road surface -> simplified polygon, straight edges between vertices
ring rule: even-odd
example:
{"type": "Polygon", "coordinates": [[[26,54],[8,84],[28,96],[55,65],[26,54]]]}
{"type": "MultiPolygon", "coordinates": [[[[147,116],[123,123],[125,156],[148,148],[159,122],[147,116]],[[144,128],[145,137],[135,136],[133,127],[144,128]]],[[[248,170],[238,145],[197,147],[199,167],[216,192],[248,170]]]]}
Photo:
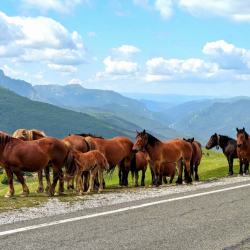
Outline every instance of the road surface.
{"type": "Polygon", "coordinates": [[[88,209],[70,214],[60,215],[0,226],[0,249],[78,249],[196,249],[250,249],[250,181],[245,182],[209,188],[183,193],[125,203],[117,205],[88,209]]]}

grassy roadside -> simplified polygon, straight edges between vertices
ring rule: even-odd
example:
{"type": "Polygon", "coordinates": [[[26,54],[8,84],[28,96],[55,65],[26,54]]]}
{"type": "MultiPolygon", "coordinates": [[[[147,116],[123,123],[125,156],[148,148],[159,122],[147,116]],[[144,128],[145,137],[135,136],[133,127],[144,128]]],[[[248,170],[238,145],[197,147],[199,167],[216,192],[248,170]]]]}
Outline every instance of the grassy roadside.
{"type": "MultiPolygon", "coordinates": [[[[22,191],[21,185],[17,182],[15,182],[15,197],[8,199],[4,198],[5,193],[8,191],[8,186],[0,183],[0,213],[7,210],[25,207],[37,206],[51,199],[45,194],[41,194],[35,193],[38,185],[36,176],[34,177],[27,177],[27,184],[30,190],[30,196],[24,198],[19,196],[22,191]]],[[[204,151],[203,159],[199,168],[199,175],[201,181],[205,181],[227,176],[228,168],[226,159],[222,153],[211,151],[204,151]]],[[[112,176],[106,176],[105,178],[107,189],[112,189],[118,187],[118,180],[117,171],[115,171],[112,176]]],[[[77,200],[77,196],[73,195],[71,191],[66,191],[66,195],[58,198],[62,201],[72,201],[77,200]]],[[[150,185],[151,181],[151,176],[149,168],[146,173],[146,177],[145,184],[147,188],[150,185]]],[[[234,169],[235,174],[237,174],[239,170],[238,160],[235,160],[234,169]]],[[[129,186],[132,187],[131,177],[129,175],[129,186]]]]}

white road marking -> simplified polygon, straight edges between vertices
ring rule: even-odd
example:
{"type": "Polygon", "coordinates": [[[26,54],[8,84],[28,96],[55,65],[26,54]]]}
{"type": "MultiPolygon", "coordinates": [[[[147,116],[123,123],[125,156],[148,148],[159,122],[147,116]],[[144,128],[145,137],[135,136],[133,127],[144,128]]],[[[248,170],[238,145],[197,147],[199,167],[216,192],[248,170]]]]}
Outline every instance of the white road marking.
{"type": "Polygon", "coordinates": [[[146,203],[138,205],[131,206],[118,209],[92,214],[76,217],[45,223],[14,229],[0,232],[0,236],[4,236],[32,230],[51,226],[56,225],[63,224],[76,221],[103,216],[107,215],[114,214],[136,209],[148,207],[156,205],[175,201],[188,199],[198,197],[204,196],[212,194],[224,192],[228,191],[242,188],[250,186],[250,183],[246,184],[245,184],[237,186],[220,189],[211,191],[203,192],[198,193],[184,196],[167,199],[162,200],[153,202],[146,203]]]}

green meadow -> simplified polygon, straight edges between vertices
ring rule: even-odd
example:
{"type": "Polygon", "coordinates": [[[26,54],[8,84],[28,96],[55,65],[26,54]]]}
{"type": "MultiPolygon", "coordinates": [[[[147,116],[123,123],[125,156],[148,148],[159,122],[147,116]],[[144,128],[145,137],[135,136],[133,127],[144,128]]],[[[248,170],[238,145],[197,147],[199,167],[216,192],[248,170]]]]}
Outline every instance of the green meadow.
{"type": "MultiPolygon", "coordinates": [[[[41,194],[35,193],[38,185],[37,179],[37,175],[35,174],[32,176],[26,176],[27,184],[30,190],[30,194],[29,197],[19,197],[22,191],[21,185],[15,180],[15,194],[13,198],[5,198],[4,195],[8,190],[8,186],[4,180],[6,178],[3,172],[0,176],[0,212],[2,212],[11,209],[15,209],[23,207],[37,206],[53,198],[48,197],[45,193],[41,194]]],[[[227,176],[228,168],[227,161],[223,154],[214,151],[210,151],[204,150],[204,154],[201,163],[199,167],[199,171],[200,181],[208,181],[227,176]]],[[[105,175],[106,189],[104,192],[110,192],[114,190],[122,192],[125,188],[118,187],[118,174],[116,169],[112,175],[105,175]]],[[[76,195],[71,191],[66,190],[66,191],[64,196],[56,196],[61,202],[73,201],[78,199],[76,195]]],[[[150,188],[151,180],[151,174],[149,168],[146,173],[145,188],[150,188]]],[[[238,160],[235,160],[234,165],[234,172],[236,176],[240,168],[239,167],[238,160]]],[[[132,185],[131,175],[129,175],[129,189],[132,185]]],[[[44,182],[45,185],[45,179],[44,182]]]]}

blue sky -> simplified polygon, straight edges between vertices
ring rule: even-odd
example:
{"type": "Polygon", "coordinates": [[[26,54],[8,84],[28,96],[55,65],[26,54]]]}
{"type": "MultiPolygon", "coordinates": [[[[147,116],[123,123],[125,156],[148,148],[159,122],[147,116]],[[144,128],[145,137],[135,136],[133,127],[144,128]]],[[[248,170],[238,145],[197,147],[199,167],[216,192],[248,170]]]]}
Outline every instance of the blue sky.
{"type": "Polygon", "coordinates": [[[12,77],[26,80],[34,84],[80,84],[88,88],[110,89],[121,92],[173,93],[177,94],[230,96],[241,95],[250,95],[250,1],[242,0],[213,0],[209,1],[195,0],[36,0],[0,1],[0,29],[4,32],[0,32],[0,67],[8,75],[12,77]]]}

